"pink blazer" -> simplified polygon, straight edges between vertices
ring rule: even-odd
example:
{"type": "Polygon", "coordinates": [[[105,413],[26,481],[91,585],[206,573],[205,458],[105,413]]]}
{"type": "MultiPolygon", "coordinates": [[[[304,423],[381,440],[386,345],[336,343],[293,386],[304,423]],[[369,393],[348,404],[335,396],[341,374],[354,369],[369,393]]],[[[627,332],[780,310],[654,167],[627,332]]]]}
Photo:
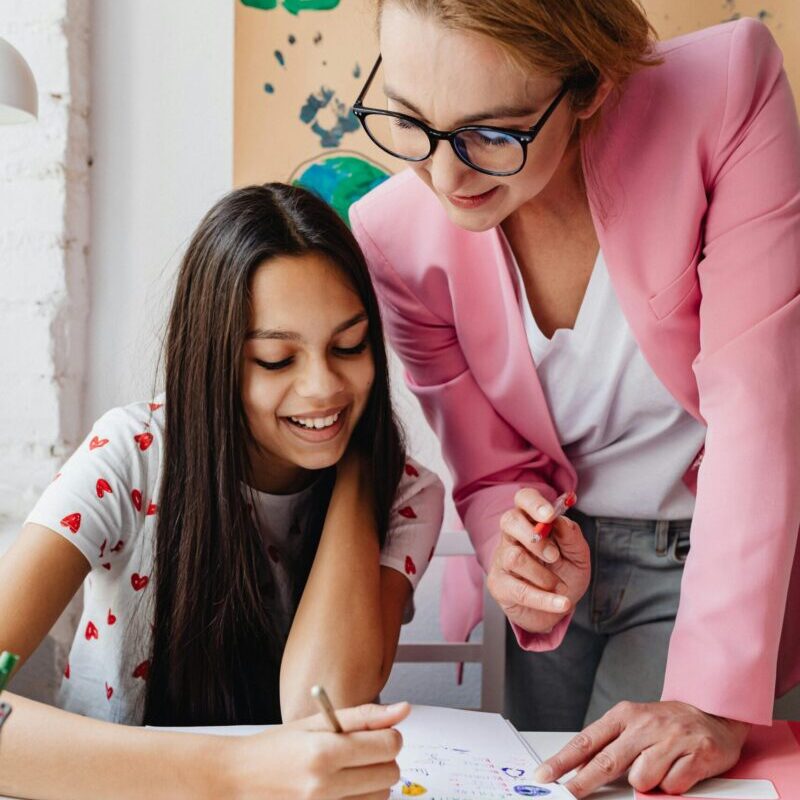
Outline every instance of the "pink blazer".
{"type": "MultiPolygon", "coordinates": [[[[687,469],[696,482],[697,500],[677,619],[670,644],[663,698],[686,701],[710,713],[763,724],[771,722],[774,696],[800,681],[800,560],[794,557],[800,518],[800,139],[795,108],[779,51],[766,26],[747,18],[659,44],[664,64],[639,71],[628,83],[619,101],[605,109],[600,129],[585,143],[582,154],[594,223],[618,299],[644,356],[672,395],[707,428],[705,451],[687,469]]],[[[471,233],[450,223],[434,195],[411,171],[405,171],[385,182],[352,208],[350,222],[370,264],[391,342],[405,364],[408,380],[441,442],[455,481],[454,500],[485,570],[498,540],[498,520],[520,487],[533,485],[549,496],[576,488],[576,474],[560,447],[527,343],[514,282],[503,257],[499,230],[471,233]]],[[[465,636],[478,617],[480,587],[464,572],[448,582],[442,618],[450,635],[465,636]]],[[[567,619],[546,636],[516,630],[519,645],[530,650],[557,648],[568,623],[567,619]]]]}

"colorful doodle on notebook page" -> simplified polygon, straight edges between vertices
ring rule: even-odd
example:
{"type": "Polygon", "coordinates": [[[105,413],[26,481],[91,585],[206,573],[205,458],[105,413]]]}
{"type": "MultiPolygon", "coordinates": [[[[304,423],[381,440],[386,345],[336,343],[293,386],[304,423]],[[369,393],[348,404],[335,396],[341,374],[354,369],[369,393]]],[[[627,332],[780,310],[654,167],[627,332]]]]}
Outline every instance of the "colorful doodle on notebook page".
{"type": "Polygon", "coordinates": [[[275,179],[306,187],[323,197],[346,222],[350,205],[390,176],[392,170],[403,166],[384,156],[364,134],[351,108],[364,80],[363,64],[374,61],[377,46],[366,0],[358,13],[352,4],[329,0],[236,0],[234,173],[236,185],[275,179]]]}

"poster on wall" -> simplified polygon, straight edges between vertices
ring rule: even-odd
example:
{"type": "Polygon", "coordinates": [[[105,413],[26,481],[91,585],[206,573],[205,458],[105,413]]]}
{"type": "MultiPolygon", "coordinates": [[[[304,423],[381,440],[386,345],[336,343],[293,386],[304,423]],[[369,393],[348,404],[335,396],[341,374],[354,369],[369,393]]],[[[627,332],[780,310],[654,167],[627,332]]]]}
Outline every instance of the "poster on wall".
{"type": "MultiPolygon", "coordinates": [[[[309,187],[329,202],[346,221],[349,206],[404,165],[379,151],[365,136],[351,108],[378,54],[374,0],[235,0],[234,131],[234,186],[269,181],[285,181],[309,187]]],[[[643,6],[662,40],[745,16],[756,17],[768,25],[784,53],[787,72],[797,97],[800,92],[800,2],[795,0],[643,0],[643,6]]],[[[368,105],[381,104],[380,90],[366,99],[368,105]]]]}

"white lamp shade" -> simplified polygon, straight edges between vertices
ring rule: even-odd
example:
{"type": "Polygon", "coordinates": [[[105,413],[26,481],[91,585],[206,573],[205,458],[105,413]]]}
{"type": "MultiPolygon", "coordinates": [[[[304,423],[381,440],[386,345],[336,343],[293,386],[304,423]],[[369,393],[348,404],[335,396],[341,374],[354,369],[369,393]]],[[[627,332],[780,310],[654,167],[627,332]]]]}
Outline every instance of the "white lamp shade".
{"type": "Polygon", "coordinates": [[[31,121],[38,116],[38,97],[35,79],[30,67],[20,53],[4,39],[0,38],[0,124],[11,124],[31,121]]]}

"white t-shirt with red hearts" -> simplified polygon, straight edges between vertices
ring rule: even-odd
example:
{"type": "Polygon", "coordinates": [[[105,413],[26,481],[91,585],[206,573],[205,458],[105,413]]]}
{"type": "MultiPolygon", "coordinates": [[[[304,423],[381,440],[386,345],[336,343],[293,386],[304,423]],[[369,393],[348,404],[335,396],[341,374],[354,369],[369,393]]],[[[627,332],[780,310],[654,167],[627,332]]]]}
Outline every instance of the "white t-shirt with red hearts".
{"type": "MultiPolygon", "coordinates": [[[[143,720],[145,688],[148,675],[154,594],[151,582],[161,477],[164,419],[163,402],[142,402],[106,412],[43,494],[25,522],[40,524],[58,533],[80,550],[92,567],[84,585],[84,610],[64,671],[58,704],[69,711],[125,724],[140,724],[143,720]]],[[[398,490],[380,563],[405,574],[415,589],[430,560],[441,528],[445,490],[436,476],[413,460],[408,461],[398,490]]],[[[307,500],[314,486],[292,495],[272,495],[244,488],[264,542],[276,590],[279,622],[287,634],[294,613],[282,556],[288,560],[301,541],[301,532],[311,507],[307,500]]]]}

